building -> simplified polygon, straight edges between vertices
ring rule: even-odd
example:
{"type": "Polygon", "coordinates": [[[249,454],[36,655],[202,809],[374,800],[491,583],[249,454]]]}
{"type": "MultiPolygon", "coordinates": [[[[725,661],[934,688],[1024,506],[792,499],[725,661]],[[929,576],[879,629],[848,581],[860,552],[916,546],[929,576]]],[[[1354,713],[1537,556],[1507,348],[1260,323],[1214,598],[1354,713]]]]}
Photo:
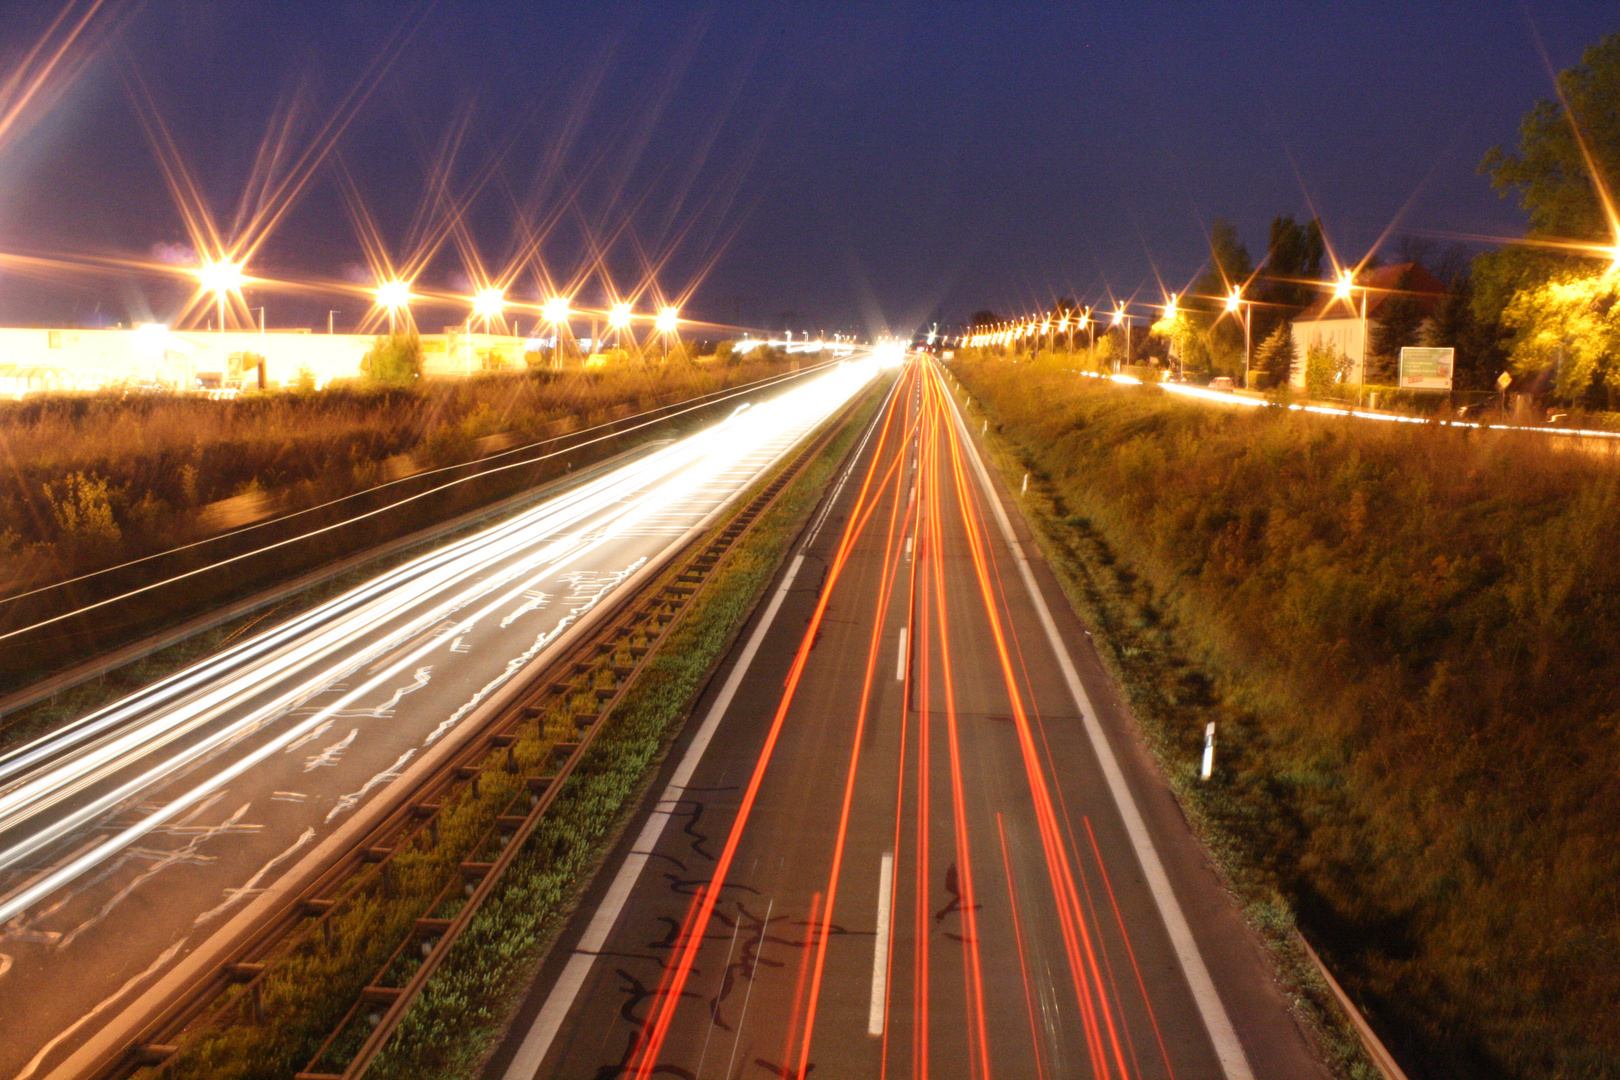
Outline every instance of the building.
{"type": "MultiPolygon", "coordinates": [[[[0,329],[0,398],[61,390],[95,390],[113,386],[206,389],[272,389],[295,384],[305,371],[317,386],[362,376],[361,361],[375,339],[373,335],[312,333],[306,330],[176,331],[155,323],[130,329],[0,329]]],[[[450,327],[442,334],[422,334],[424,374],[432,376],[466,375],[481,371],[524,368],[526,341],[509,335],[466,333],[464,327],[450,327]]]]}
{"type": "Polygon", "coordinates": [[[1413,297],[1423,315],[1431,315],[1446,288],[1419,263],[1404,263],[1374,269],[1358,275],[1347,300],[1332,294],[1324,296],[1303,310],[1292,322],[1292,337],[1296,360],[1291,381],[1296,388],[1305,388],[1305,359],[1308,349],[1315,345],[1326,345],[1350,361],[1346,382],[1362,382],[1361,364],[1366,354],[1363,334],[1370,334],[1380,321],[1380,316],[1397,297],[1413,297]]]}

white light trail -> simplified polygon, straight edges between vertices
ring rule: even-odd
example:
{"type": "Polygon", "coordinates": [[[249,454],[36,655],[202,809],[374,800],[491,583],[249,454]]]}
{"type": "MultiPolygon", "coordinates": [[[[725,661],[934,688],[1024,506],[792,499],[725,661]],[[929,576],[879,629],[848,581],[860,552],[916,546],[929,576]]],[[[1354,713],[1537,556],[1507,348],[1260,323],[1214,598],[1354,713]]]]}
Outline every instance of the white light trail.
{"type": "Polygon", "coordinates": [[[752,453],[793,444],[875,377],[876,362],[838,364],[820,376],[502,523],[412,561],[283,625],[264,632],[59,730],[0,756],[0,872],[31,861],[115,811],[139,813],[138,819],[0,898],[2,924],[300,740],[379,690],[386,694],[422,667],[426,655],[524,600],[548,577],[693,499],[752,453]],[[365,678],[308,715],[290,716],[308,700],[365,669],[365,678]],[[188,772],[205,771],[176,796],[157,794],[188,772]],[[145,806],[155,793],[163,805],[145,806]]]}
{"type": "MultiPolygon", "coordinates": [[[[1599,429],[1567,428],[1530,425],[1498,424],[1368,411],[1356,408],[1294,403],[1282,404],[1251,396],[1176,383],[1165,382],[1157,384],[1162,390],[1190,398],[1221,404],[1248,407],[1277,407],[1293,411],[1374,421],[1480,430],[1532,432],[1548,436],[1584,437],[1604,439],[1620,439],[1620,432],[1599,429]]],[[[1104,378],[1123,385],[1141,385],[1141,379],[1124,374],[1100,375],[1090,372],[1077,372],[1085,377],[1104,378]]]]}

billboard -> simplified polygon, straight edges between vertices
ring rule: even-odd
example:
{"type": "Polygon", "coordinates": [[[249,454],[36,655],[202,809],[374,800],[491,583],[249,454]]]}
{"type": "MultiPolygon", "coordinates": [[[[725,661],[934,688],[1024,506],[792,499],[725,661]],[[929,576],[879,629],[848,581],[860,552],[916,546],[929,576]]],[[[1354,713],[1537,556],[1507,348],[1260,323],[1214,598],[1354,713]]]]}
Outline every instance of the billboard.
{"type": "Polygon", "coordinates": [[[1452,387],[1454,360],[1454,348],[1402,347],[1400,358],[1399,385],[1401,389],[1450,391],[1452,387]]]}

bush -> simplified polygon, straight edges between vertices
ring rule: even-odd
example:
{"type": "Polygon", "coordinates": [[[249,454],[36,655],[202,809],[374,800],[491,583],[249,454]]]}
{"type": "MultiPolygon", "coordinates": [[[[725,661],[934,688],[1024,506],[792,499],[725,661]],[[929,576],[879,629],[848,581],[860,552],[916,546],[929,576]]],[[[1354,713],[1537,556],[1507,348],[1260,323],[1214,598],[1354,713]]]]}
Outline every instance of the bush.
{"type": "Polygon", "coordinates": [[[1306,348],[1305,365],[1306,396],[1317,398],[1330,396],[1343,381],[1350,370],[1351,364],[1347,356],[1320,342],[1314,342],[1306,348]]]}
{"type": "Polygon", "coordinates": [[[412,385],[422,376],[423,352],[419,338],[413,334],[379,335],[361,360],[361,370],[368,380],[386,385],[412,385]]]}

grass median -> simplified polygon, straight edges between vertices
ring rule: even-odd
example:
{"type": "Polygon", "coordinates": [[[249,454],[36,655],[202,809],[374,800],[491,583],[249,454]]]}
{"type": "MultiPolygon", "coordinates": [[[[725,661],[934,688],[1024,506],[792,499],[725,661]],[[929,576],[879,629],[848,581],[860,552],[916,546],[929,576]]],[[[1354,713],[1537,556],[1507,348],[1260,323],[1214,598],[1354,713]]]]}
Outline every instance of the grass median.
{"type": "Polygon", "coordinates": [[[1620,599],[1620,572],[1605,539],[1620,529],[1620,465],[1611,454],[1568,453],[1531,437],[1208,407],[1035,364],[981,362],[952,365],[990,425],[992,454],[1015,486],[1030,472],[1024,506],[1075,604],[1091,624],[1185,809],[1278,957],[1343,1075],[1367,1070],[1291,937],[1297,922],[1402,1060],[1435,1077],[1593,1077],[1613,1075],[1620,1058],[1620,852],[1610,840],[1620,817],[1620,599]],[[1212,783],[1196,779],[1204,723],[1218,722],[1218,765],[1212,783]]]}

